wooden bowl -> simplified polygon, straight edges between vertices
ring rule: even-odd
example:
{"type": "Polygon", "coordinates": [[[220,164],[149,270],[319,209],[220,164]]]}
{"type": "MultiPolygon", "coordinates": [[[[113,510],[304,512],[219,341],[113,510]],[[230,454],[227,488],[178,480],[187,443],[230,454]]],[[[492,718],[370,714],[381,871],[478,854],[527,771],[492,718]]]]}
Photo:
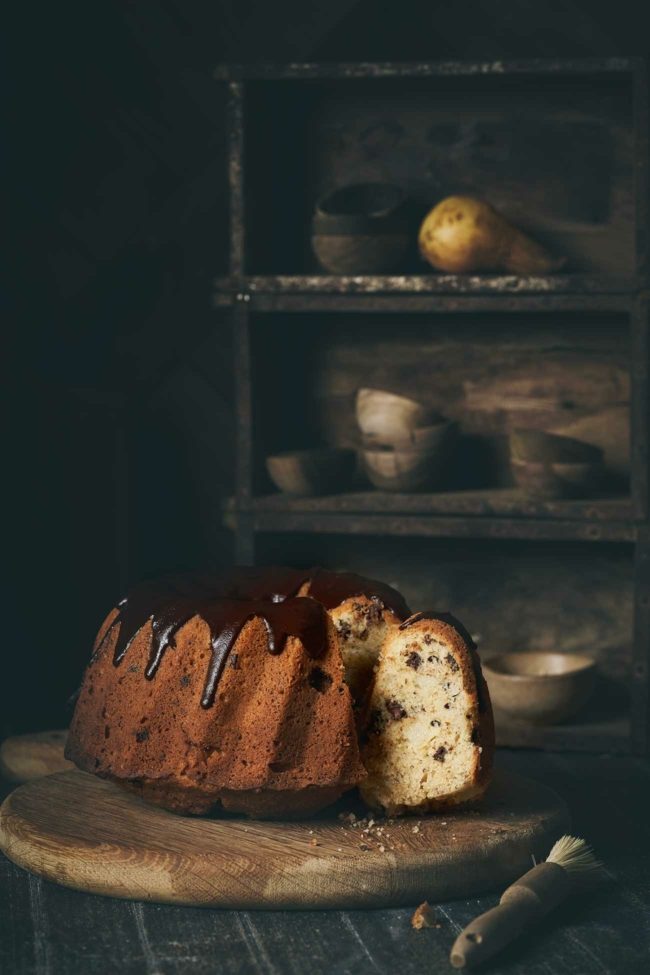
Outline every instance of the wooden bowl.
{"type": "Polygon", "coordinates": [[[368,388],[359,388],[356,398],[356,418],[364,438],[385,445],[402,444],[406,441],[410,441],[414,431],[432,424],[438,416],[435,411],[412,399],[386,391],[368,388]]]}
{"type": "Polygon", "coordinates": [[[511,469],[516,483],[530,498],[547,499],[554,499],[588,497],[597,493],[602,480],[603,468],[601,463],[582,463],[567,464],[529,461],[520,461],[511,459],[511,469]]]}
{"type": "Polygon", "coordinates": [[[317,448],[313,449],[286,452],[266,457],[266,467],[272,481],[279,490],[287,494],[297,496],[316,496],[344,490],[349,487],[354,475],[356,464],[356,454],[353,450],[338,448],[317,448]]]}
{"type": "Polygon", "coordinates": [[[319,262],[326,271],[335,274],[376,274],[399,271],[411,244],[405,196],[398,187],[385,183],[363,183],[342,187],[325,196],[317,203],[312,223],[312,247],[319,262]]]}
{"type": "Polygon", "coordinates": [[[374,487],[384,491],[407,492],[429,490],[439,485],[444,478],[446,470],[440,451],[427,451],[381,447],[365,447],[362,452],[363,465],[367,475],[374,487]]]}
{"type": "Polygon", "coordinates": [[[554,652],[522,652],[499,655],[483,661],[483,670],[495,710],[513,719],[532,724],[554,724],[562,722],[574,714],[585,704],[593,689],[596,670],[596,662],[587,656],[554,652]]]}
{"type": "Polygon", "coordinates": [[[597,492],[603,475],[603,452],[600,448],[572,438],[535,430],[518,429],[510,433],[510,450],[511,468],[516,484],[531,497],[553,499],[587,497],[597,492]]]}
{"type": "Polygon", "coordinates": [[[435,424],[414,429],[407,438],[387,443],[376,437],[363,437],[364,447],[368,449],[390,448],[408,451],[431,452],[448,447],[450,440],[455,436],[457,429],[455,422],[441,418],[435,424]]]}
{"type": "Polygon", "coordinates": [[[602,463],[603,457],[603,451],[598,447],[577,439],[540,430],[517,428],[510,433],[510,449],[512,458],[519,461],[524,461],[569,464],[587,464],[602,463]]]}

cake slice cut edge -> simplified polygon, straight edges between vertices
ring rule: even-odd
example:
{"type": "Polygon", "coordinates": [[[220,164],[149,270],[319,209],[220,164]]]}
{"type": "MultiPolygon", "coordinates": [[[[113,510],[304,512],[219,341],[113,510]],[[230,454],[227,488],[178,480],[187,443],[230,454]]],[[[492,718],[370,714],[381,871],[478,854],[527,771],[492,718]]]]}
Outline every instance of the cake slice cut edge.
{"type": "Polygon", "coordinates": [[[365,742],[362,749],[362,760],[368,774],[360,788],[363,799],[370,807],[395,815],[443,810],[480,799],[489,784],[494,750],[494,728],[489,696],[474,643],[460,622],[449,614],[418,613],[388,632],[380,657],[370,698],[365,742]]]}
{"type": "Polygon", "coordinates": [[[328,611],[336,630],[345,673],[345,680],[350,689],[354,703],[359,708],[364,706],[369,689],[372,683],[382,647],[389,633],[400,625],[402,620],[379,600],[362,594],[347,599],[338,606],[328,611]]]}

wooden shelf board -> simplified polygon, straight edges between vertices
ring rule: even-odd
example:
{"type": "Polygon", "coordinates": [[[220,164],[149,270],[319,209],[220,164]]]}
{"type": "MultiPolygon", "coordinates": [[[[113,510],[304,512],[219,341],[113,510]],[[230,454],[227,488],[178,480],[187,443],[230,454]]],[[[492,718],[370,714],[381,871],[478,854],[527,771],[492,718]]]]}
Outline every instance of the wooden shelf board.
{"type": "MultiPolygon", "coordinates": [[[[630,497],[608,497],[577,500],[538,501],[529,499],[520,491],[514,488],[494,488],[490,489],[432,493],[403,494],[369,490],[314,497],[293,497],[279,493],[254,498],[249,505],[254,512],[358,514],[417,514],[469,516],[474,517],[542,518],[594,522],[622,522],[633,519],[633,507],[630,497]]],[[[234,502],[228,501],[228,507],[233,508],[234,502]]]]}
{"type": "Polygon", "coordinates": [[[503,747],[541,748],[550,750],[592,752],[630,753],[635,751],[630,718],[624,715],[601,720],[595,720],[555,726],[535,726],[510,722],[497,714],[495,718],[497,746],[503,747]]]}
{"type": "Polygon", "coordinates": [[[223,524],[235,530],[245,523],[253,533],[281,533],[328,534],[455,538],[503,540],[573,540],[595,542],[635,542],[638,534],[639,526],[629,521],[594,521],[523,517],[516,518],[385,512],[373,513],[294,510],[262,510],[254,503],[228,506],[223,515],[223,524]]]}

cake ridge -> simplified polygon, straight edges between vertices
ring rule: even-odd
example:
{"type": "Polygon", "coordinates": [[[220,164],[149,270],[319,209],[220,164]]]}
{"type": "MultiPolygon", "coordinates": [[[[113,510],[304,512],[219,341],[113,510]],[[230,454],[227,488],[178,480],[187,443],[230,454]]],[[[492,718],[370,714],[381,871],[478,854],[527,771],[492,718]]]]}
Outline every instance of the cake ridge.
{"type": "Polygon", "coordinates": [[[141,583],[117,604],[117,614],[100,641],[94,654],[98,654],[116,626],[120,626],[113,653],[113,665],[119,666],[136,636],[149,621],[152,627],[151,649],[145,672],[145,679],[153,680],[168,647],[174,644],[175,635],[193,616],[198,615],[209,627],[212,653],[200,705],[207,709],[213,704],[218,683],[229,654],[245,623],[254,617],[261,618],[267,628],[269,653],[281,653],[289,635],[298,637],[309,656],[315,659],[323,653],[326,642],[325,610],[334,608],[349,598],[364,594],[393,610],[401,620],[410,612],[401,594],[386,584],[351,573],[336,573],[316,567],[306,570],[277,567],[239,567],[226,573],[173,575],[141,583]],[[303,597],[297,595],[305,586],[308,590],[303,597]]]}
{"type": "MultiPolygon", "coordinates": [[[[137,600],[120,604],[130,609],[130,615],[124,618],[116,617],[104,636],[98,648],[98,653],[115,627],[120,624],[120,631],[113,652],[113,664],[118,667],[126,656],[133,641],[147,621],[151,621],[152,627],[151,647],[144,675],[147,680],[153,679],[168,648],[174,645],[175,635],[192,617],[198,616],[207,624],[210,633],[211,657],[201,698],[201,707],[208,708],[213,704],[217,686],[229,654],[246,622],[256,617],[261,618],[266,628],[268,652],[274,655],[282,652],[289,636],[298,636],[306,653],[314,660],[323,654],[327,639],[327,622],[323,605],[308,597],[291,597],[280,602],[240,600],[207,597],[198,591],[194,596],[184,595],[172,595],[167,588],[160,596],[160,602],[153,611],[149,602],[149,614],[143,619],[143,603],[137,600]],[[134,621],[136,627],[132,630],[126,623],[134,621]]],[[[146,587],[147,595],[152,598],[151,587],[146,587]]]]}

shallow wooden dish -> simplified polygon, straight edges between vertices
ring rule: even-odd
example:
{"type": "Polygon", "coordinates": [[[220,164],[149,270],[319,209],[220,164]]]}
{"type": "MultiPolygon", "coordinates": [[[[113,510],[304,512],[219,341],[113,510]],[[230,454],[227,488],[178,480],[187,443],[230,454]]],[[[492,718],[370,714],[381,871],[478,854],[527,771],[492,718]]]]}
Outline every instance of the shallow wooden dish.
{"type": "Polygon", "coordinates": [[[9,737],[0,743],[0,775],[12,782],[23,782],[41,776],[73,768],[73,764],[64,758],[64,749],[67,737],[67,730],[54,730],[20,735],[9,737]]]}
{"type": "Polygon", "coordinates": [[[483,669],[495,711],[500,711],[514,719],[533,724],[557,724],[574,715],[587,701],[593,689],[597,663],[587,656],[554,652],[522,652],[499,655],[483,661],[483,669]]]}
{"type": "Polygon", "coordinates": [[[285,452],[267,457],[266,466],[272,481],[281,492],[296,496],[316,496],[335,492],[349,487],[355,471],[356,461],[355,451],[341,448],[319,448],[315,449],[285,452]]]}

